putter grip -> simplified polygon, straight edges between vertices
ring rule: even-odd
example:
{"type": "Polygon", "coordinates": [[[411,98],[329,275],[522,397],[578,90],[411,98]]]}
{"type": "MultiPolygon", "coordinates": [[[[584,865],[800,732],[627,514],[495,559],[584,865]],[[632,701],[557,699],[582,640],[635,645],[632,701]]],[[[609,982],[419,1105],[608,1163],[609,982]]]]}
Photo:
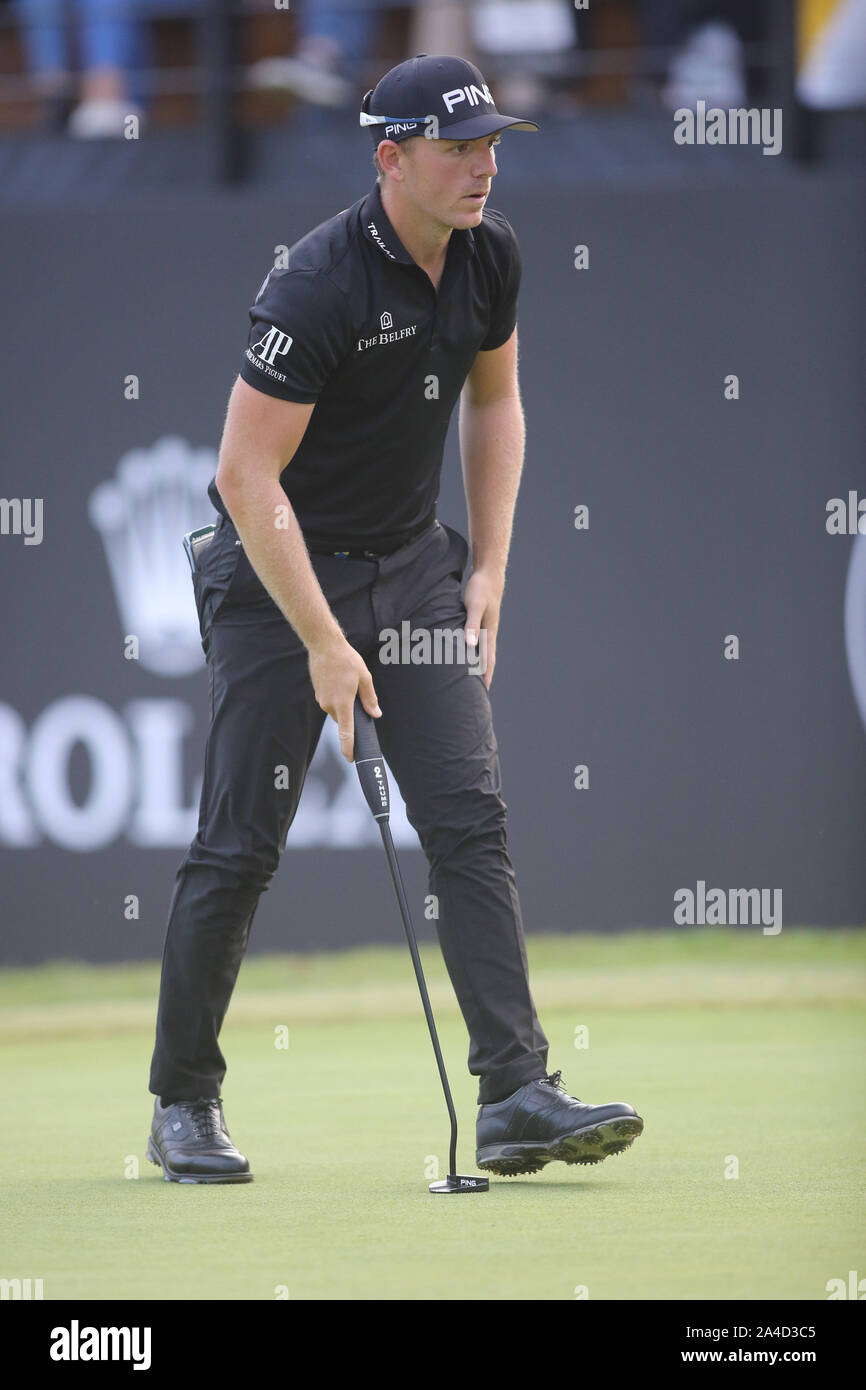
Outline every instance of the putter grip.
{"type": "Polygon", "coordinates": [[[354,760],[363,792],[374,818],[381,821],[388,819],[390,807],[389,787],[375,726],[375,721],[364,708],[359,696],[356,696],[354,708],[354,760]]]}

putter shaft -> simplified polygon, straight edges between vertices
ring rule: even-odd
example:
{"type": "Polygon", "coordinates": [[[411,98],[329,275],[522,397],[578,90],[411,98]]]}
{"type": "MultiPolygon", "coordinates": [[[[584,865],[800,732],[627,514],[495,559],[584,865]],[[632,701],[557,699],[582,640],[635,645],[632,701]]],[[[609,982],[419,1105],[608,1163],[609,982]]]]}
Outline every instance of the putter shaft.
{"type": "Polygon", "coordinates": [[[451,1133],[449,1155],[449,1174],[456,1174],[457,1119],[422,967],[407,900],[389,824],[386,820],[380,820],[379,825],[391,874],[399,904],[405,932],[432,1043],[451,1124],[451,1133]]]}

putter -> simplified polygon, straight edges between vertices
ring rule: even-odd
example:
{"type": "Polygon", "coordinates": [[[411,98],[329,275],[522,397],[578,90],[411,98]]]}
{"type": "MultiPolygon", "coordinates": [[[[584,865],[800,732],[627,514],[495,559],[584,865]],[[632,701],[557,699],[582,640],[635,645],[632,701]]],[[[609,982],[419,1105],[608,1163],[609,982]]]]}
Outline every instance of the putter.
{"type": "Polygon", "coordinates": [[[456,1171],[457,1120],[409,910],[389,823],[390,801],[388,780],[373,719],[356,695],[354,710],[354,760],[364,796],[380,829],[399,906],[444,1093],[451,1126],[448,1176],[443,1180],[429,1184],[429,1192],[439,1195],[488,1191],[490,1181],[485,1177],[459,1175],[456,1171]]]}

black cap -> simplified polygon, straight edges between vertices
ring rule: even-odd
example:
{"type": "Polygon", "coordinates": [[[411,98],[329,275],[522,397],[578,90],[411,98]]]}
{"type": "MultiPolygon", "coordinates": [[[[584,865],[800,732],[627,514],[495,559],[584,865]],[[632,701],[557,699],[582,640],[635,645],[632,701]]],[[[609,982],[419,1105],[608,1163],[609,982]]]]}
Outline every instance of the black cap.
{"type": "Polygon", "coordinates": [[[360,124],[369,128],[376,146],[383,138],[398,141],[417,135],[450,140],[472,140],[509,127],[519,130],[538,131],[534,122],[500,114],[480,70],[469,61],[458,57],[420,54],[399,64],[386,73],[374,89],[367,92],[362,103],[360,124]]]}

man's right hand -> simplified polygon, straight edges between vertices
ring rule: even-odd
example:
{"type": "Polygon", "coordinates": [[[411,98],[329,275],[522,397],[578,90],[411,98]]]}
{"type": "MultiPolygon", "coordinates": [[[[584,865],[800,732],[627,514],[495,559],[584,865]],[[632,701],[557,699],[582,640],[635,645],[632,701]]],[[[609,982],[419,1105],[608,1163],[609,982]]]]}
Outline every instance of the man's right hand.
{"type": "Polygon", "coordinates": [[[378,704],[371,673],[359,653],[343,637],[331,638],[309,651],[309,671],[317,704],[337,722],[341,750],[348,762],[354,761],[354,706],[356,694],[360,696],[363,706],[373,718],[381,717],[382,712],[378,704]]]}

